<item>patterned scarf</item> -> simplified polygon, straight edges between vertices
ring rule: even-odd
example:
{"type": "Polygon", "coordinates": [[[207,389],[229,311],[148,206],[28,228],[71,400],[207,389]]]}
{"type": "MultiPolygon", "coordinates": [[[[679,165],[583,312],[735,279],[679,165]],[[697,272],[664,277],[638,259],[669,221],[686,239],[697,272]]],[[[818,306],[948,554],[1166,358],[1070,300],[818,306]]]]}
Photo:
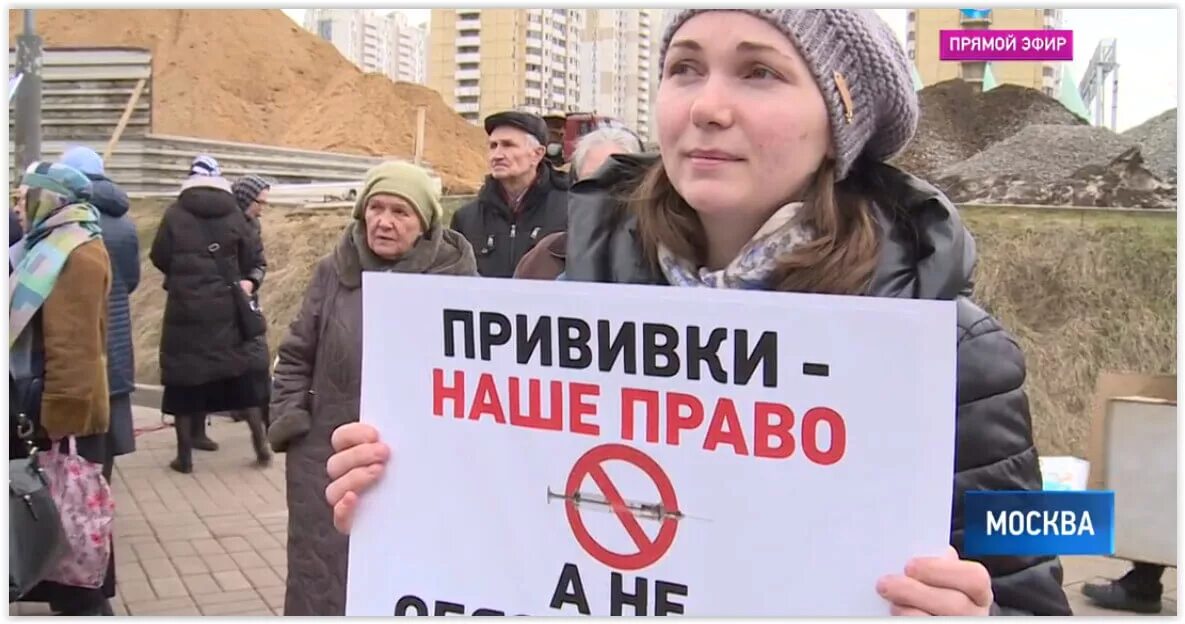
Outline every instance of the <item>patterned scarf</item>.
{"type": "Polygon", "coordinates": [[[779,261],[787,254],[813,238],[813,233],[805,226],[793,223],[793,219],[802,207],[802,203],[792,203],[784,206],[774,213],[726,267],[715,271],[697,266],[691,261],[678,257],[661,245],[658,251],[658,259],[665,277],[671,285],[683,287],[700,287],[747,290],[764,290],[770,288],[769,280],[777,268],[779,261]]]}
{"type": "MultiPolygon", "coordinates": [[[[66,187],[59,184],[51,191],[49,183],[30,187],[27,197],[30,230],[23,242],[25,252],[10,278],[10,351],[50,294],[67,259],[73,250],[84,243],[100,237],[101,230],[97,210],[66,187]]],[[[29,186],[30,176],[26,175],[25,184],[29,186]]]]}

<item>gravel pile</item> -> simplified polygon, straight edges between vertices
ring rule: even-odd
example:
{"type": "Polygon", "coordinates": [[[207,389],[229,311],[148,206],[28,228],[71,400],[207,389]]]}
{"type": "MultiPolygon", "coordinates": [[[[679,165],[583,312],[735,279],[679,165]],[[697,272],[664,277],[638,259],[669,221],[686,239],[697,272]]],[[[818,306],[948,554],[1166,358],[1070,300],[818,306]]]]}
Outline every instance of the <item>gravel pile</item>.
{"type": "Polygon", "coordinates": [[[914,141],[893,163],[923,178],[931,178],[948,168],[975,155],[994,144],[1009,138],[1025,127],[1035,124],[1048,125],[1085,126],[1087,122],[1071,112],[1058,102],[1038,91],[1014,85],[1003,85],[985,93],[965,81],[957,79],[938,83],[918,92],[921,115],[914,141]]]}
{"type": "Polygon", "coordinates": [[[1175,182],[1177,166],[1177,109],[1173,108],[1142,124],[1123,133],[1124,137],[1139,145],[1147,167],[1154,173],[1167,181],[1175,182]]]}
{"type": "Polygon", "coordinates": [[[1176,185],[1162,180],[1146,168],[1139,146],[1133,146],[1108,162],[1092,164],[1080,168],[1067,177],[1054,181],[1035,181],[1034,176],[1011,172],[993,176],[966,178],[952,175],[941,179],[935,184],[955,202],[971,202],[988,204],[1050,205],[1139,208],[1148,209],[1176,209],[1176,185]]]}
{"type": "Polygon", "coordinates": [[[946,167],[935,176],[937,180],[946,180],[950,178],[983,179],[1012,175],[1033,183],[1054,183],[1065,179],[1087,165],[1108,163],[1136,144],[1130,139],[1102,127],[1036,124],[1029,126],[962,162],[946,167]]]}

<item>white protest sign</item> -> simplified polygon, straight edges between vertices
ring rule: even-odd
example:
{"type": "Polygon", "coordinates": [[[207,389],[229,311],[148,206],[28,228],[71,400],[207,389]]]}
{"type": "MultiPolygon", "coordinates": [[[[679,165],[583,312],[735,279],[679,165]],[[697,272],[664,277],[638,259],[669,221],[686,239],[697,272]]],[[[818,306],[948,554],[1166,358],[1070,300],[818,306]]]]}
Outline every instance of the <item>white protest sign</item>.
{"type": "Polygon", "coordinates": [[[364,342],[361,414],[392,448],[393,460],[384,478],[362,497],[350,543],[346,615],[488,614],[535,615],[684,614],[694,616],[888,615],[888,604],[874,591],[878,577],[901,572],[910,557],[942,554],[948,545],[954,460],[956,317],[953,303],[617,285],[365,273],[364,278],[364,342]]]}

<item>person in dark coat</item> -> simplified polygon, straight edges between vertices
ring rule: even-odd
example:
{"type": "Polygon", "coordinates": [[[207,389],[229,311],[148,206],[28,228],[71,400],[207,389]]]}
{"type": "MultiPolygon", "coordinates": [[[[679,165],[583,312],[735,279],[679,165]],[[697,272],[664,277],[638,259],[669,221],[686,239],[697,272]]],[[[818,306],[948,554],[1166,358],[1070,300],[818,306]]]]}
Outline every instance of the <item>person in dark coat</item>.
{"type": "Polygon", "coordinates": [[[565,231],[567,222],[567,176],[551,167],[544,159],[548,130],[545,122],[535,115],[512,111],[492,115],[485,120],[485,129],[489,137],[489,162],[491,171],[479,192],[477,199],[460,208],[453,216],[450,227],[464,236],[475,250],[480,276],[511,278],[519,262],[540,240],[551,233],[565,231]]]}
{"type": "MultiPolygon", "coordinates": [[[[1059,559],[1053,556],[970,557],[964,551],[964,495],[971,490],[1041,490],[1042,481],[1025,390],[1025,358],[1014,338],[971,298],[976,246],[953,205],[937,188],[886,163],[910,142],[918,123],[918,105],[906,56],[891,29],[870,9],[676,10],[661,45],[662,79],[656,101],[660,155],[616,155],[595,176],[573,185],[564,280],[577,281],[954,301],[957,312],[956,404],[949,415],[955,425],[951,528],[947,556],[900,562],[903,573],[885,575],[872,588],[897,615],[1071,615],[1059,559]]],[[[381,475],[390,452],[372,427],[356,422],[334,432],[335,453],[325,467],[333,481],[325,492],[340,530],[348,531],[359,499],[381,475]]]]}
{"type": "MultiPolygon", "coordinates": [[[[636,134],[625,128],[609,127],[596,130],[581,137],[577,143],[571,159],[570,179],[574,183],[579,180],[590,177],[615,153],[639,153],[644,148],[636,134]]],[[[553,280],[563,273],[567,242],[567,231],[561,231],[546,236],[519,261],[514,274],[515,279],[530,279],[553,280]]]]}
{"type": "Polygon", "coordinates": [[[129,296],[136,290],[140,280],[140,244],[135,226],[126,215],[130,207],[127,194],[106,176],[103,159],[93,150],[83,145],[66,150],[60,161],[84,173],[92,183],[91,204],[98,208],[103,240],[111,260],[112,284],[108,302],[108,332],[107,360],[111,415],[107,450],[109,457],[103,467],[104,476],[110,481],[113,473],[115,457],[132,453],[135,449],[135,443],[131,396],[135,388],[135,365],[129,296]]]}
{"type": "MultiPolygon", "coordinates": [[[[363,274],[367,272],[477,276],[473,250],[463,237],[443,226],[439,194],[427,173],[408,162],[386,162],[369,171],[355,204],[353,219],[332,252],[317,263],[299,311],[278,350],[273,401],[274,420],[267,434],[274,450],[285,453],[288,519],[286,591],[283,616],[340,616],[344,614],[349,540],[335,531],[330,508],[325,504],[324,491],[329,481],[323,467],[332,450],[330,436],[338,425],[359,420],[362,355],[363,274]]],[[[399,315],[398,305],[390,313],[399,315]]]]}
{"type": "Polygon", "coordinates": [[[245,276],[256,267],[256,237],[232,194],[232,189],[213,158],[203,155],[196,158],[176,202],[166,209],[149,254],[153,265],[163,273],[167,297],[160,342],[161,381],[164,387],[161,411],[174,417],[179,455],[170,465],[176,472],[192,473],[192,449],[216,450],[218,445],[206,436],[206,419],[209,414],[258,407],[265,399],[250,371],[257,343],[243,338],[233,288],[240,288],[250,296],[255,285],[245,276]],[[220,263],[235,274],[225,278],[220,263]]]}
{"type": "MultiPolygon", "coordinates": [[[[235,412],[233,416],[236,421],[246,421],[249,427],[258,465],[267,466],[271,461],[271,452],[266,440],[266,425],[269,421],[271,377],[271,361],[267,338],[265,334],[255,339],[249,372],[258,388],[259,394],[266,398],[261,405],[235,412]]],[[[232,189],[237,204],[247,219],[254,237],[256,264],[244,275],[252,284],[252,296],[258,305],[260,289],[267,271],[267,263],[264,250],[260,217],[268,202],[270,183],[260,176],[249,174],[233,182],[232,189]]]]}

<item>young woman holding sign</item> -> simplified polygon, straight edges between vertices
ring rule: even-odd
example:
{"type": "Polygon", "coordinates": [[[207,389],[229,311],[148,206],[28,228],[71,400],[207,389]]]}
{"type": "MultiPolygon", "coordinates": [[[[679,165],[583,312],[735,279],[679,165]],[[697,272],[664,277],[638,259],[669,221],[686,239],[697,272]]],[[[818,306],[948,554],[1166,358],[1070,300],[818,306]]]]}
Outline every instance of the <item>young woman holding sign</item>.
{"type": "MultiPolygon", "coordinates": [[[[618,155],[594,177],[572,186],[566,275],[568,280],[957,300],[959,325],[957,439],[951,548],[947,556],[904,561],[902,573],[881,578],[875,589],[898,615],[1070,614],[1059,561],[1052,557],[997,557],[983,562],[961,558],[964,493],[968,490],[1033,490],[1042,487],[1025,394],[1023,354],[997,321],[969,300],[975,258],[974,244],[951,203],[936,188],[885,163],[906,146],[916,129],[919,110],[907,60],[892,30],[870,10],[763,9],[679,11],[665,34],[657,106],[660,156],[618,155]]],[[[358,495],[378,479],[390,454],[372,427],[353,423],[334,432],[327,493],[339,530],[348,531],[358,495]]]]}

